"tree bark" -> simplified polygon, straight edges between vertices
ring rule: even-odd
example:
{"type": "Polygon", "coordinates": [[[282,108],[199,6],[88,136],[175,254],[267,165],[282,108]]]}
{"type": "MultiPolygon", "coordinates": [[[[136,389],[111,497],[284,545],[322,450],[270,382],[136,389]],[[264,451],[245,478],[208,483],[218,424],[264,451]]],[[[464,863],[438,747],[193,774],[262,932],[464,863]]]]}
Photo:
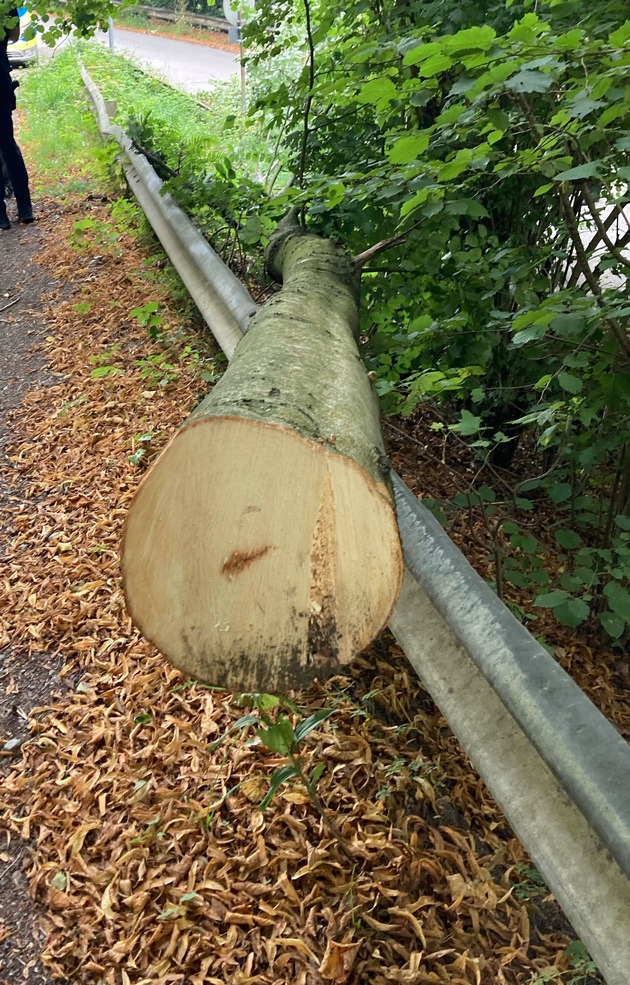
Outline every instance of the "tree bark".
{"type": "Polygon", "coordinates": [[[402,576],[402,558],[381,433],[378,404],[357,349],[358,287],[350,259],[330,241],[289,233],[272,244],[269,264],[285,285],[256,315],[220,382],[185,422],[140,485],[128,516],[123,543],[123,582],[128,608],[136,624],[173,664],[197,679],[232,690],[281,692],[339,672],[386,624],[397,599],[402,576]]]}

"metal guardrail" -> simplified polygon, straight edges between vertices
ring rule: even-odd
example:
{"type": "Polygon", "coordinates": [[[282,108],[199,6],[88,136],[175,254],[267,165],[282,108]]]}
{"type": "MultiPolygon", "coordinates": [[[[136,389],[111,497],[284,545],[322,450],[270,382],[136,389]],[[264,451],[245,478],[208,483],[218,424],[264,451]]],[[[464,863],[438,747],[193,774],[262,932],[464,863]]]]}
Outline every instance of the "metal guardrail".
{"type": "MultiPolygon", "coordinates": [[[[393,479],[400,533],[407,570],[401,596],[389,626],[545,879],[609,985],[630,985],[630,747],[569,677],[483,582],[439,525],[396,474],[393,479]]],[[[223,264],[199,234],[190,240],[190,221],[167,195],[160,195],[161,181],[118,128],[110,125],[100,93],[83,70],[103,136],[113,136],[123,149],[128,180],[141,205],[149,200],[148,218],[228,359],[256,307],[243,287],[233,296],[209,281],[223,264]]]]}
{"type": "Polygon", "coordinates": [[[407,567],[495,692],[519,724],[578,807],[591,821],[601,839],[617,860],[626,875],[630,877],[630,747],[613,726],[588,699],[573,680],[523,626],[468,563],[433,516],[410,491],[398,476],[394,476],[397,509],[407,567]]]}
{"type": "Polygon", "coordinates": [[[162,182],[144,156],[135,151],[129,139],[120,128],[110,123],[104,100],[83,66],[82,77],[94,105],[99,129],[103,137],[113,137],[119,144],[125,155],[121,160],[130,187],[205,320],[227,357],[231,357],[257,307],[248,292],[212,249],[190,220],[179,208],[169,194],[162,194],[162,182]]]}
{"type": "Polygon", "coordinates": [[[135,4],[131,7],[125,7],[126,13],[137,11],[154,19],[177,23],[182,22],[195,26],[204,27],[210,30],[219,31],[227,35],[230,25],[224,18],[199,15],[188,11],[180,12],[163,8],[146,5],[135,4]]]}
{"type": "Polygon", "coordinates": [[[630,883],[628,867],[630,836],[630,747],[574,682],[524,628],[473,569],[427,509],[395,474],[393,478],[400,532],[407,571],[400,599],[389,625],[394,635],[547,883],[609,985],[630,985],[630,883]]]}

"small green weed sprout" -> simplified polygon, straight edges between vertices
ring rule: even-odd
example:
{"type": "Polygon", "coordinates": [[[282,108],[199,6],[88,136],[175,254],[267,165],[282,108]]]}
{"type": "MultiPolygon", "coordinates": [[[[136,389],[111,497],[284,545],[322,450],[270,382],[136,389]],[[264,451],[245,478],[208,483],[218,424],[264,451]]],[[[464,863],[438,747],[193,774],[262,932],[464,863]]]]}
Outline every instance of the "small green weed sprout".
{"type": "Polygon", "coordinates": [[[530,981],[529,985],[549,985],[549,983],[556,983],[556,985],[588,985],[598,973],[598,969],[590,957],[582,941],[576,940],[569,944],[564,953],[564,957],[568,959],[570,967],[564,971],[555,966],[550,966],[537,973],[535,977],[530,981]]]}
{"type": "Polygon", "coordinates": [[[136,361],[141,370],[141,376],[146,382],[151,389],[164,388],[173,382],[177,377],[180,369],[174,364],[169,362],[163,353],[159,353],[136,361]]]}
{"type": "Polygon", "coordinates": [[[147,433],[136,434],[132,440],[132,452],[128,457],[131,464],[138,466],[141,464],[146,464],[148,458],[151,450],[151,442],[155,436],[154,432],[145,432],[147,433]]]}
{"type": "Polygon", "coordinates": [[[317,784],[325,769],[325,763],[317,763],[309,774],[299,752],[304,741],[319,725],[333,714],[336,709],[318,709],[307,717],[299,719],[295,725],[284,710],[299,714],[297,706],[286,697],[262,693],[243,693],[236,698],[237,705],[255,709],[239,719],[218,739],[209,747],[213,752],[230,734],[241,733],[252,727],[256,729],[253,738],[248,741],[250,745],[261,744],[271,751],[287,758],[289,762],[277,769],[270,778],[268,791],[260,805],[260,810],[265,810],[281,786],[291,780],[298,780],[303,784],[315,806],[323,812],[324,808],[316,792],[317,784]]]}
{"type": "Polygon", "coordinates": [[[145,305],[135,308],[130,311],[130,316],[136,320],[140,326],[146,327],[149,335],[154,340],[158,340],[160,333],[160,329],[163,319],[159,313],[159,304],[155,301],[149,301],[145,305]]]}
{"type": "Polygon", "coordinates": [[[516,875],[519,876],[519,882],[515,883],[514,892],[515,897],[522,900],[528,899],[534,896],[544,896],[549,894],[549,890],[539,870],[533,865],[525,863],[518,863],[514,868],[516,875]]]}
{"type": "Polygon", "coordinates": [[[118,366],[113,365],[112,360],[116,355],[120,348],[120,344],[116,343],[99,354],[93,355],[89,358],[90,363],[94,364],[95,368],[90,371],[90,377],[97,378],[109,377],[122,374],[123,370],[118,366]]]}

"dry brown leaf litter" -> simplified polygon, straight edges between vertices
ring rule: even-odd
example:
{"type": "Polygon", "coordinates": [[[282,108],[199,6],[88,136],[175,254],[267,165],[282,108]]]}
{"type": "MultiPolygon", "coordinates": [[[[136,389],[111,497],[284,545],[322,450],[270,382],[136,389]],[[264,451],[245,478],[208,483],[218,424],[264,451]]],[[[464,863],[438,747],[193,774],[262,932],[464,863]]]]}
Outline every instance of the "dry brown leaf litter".
{"type": "Polygon", "coordinates": [[[387,635],[357,662],[352,675],[297,696],[308,711],[337,699],[338,713],[309,738],[309,762],[327,762],[319,791],[345,839],[353,867],[299,786],[286,786],[264,814],[257,809],[269,776],[283,759],[234,738],[211,753],[207,747],[241,714],[223,694],[187,682],[136,634],[124,610],[117,562],[121,526],[141,472],[128,461],[135,434],[154,432],[151,448],[160,448],[196,401],[202,388],[189,360],[182,358],[178,376],[167,388],[148,388],[138,361],[161,351],[129,315],[130,309],[158,299],[165,333],[175,333],[182,319],[147,255],[130,236],[106,237],[108,206],[85,200],[55,216],[42,262],[76,287],[52,300],[48,348],[57,384],[29,394],[16,418],[11,460],[19,487],[16,511],[8,517],[16,536],[1,573],[2,635],[34,660],[41,651],[61,651],[72,690],[32,717],[32,738],[2,789],[1,804],[8,853],[21,837],[33,845],[29,879],[47,937],[44,960],[58,978],[93,985],[233,985],[295,983],[525,985],[549,964],[565,969],[563,924],[550,901],[523,902],[514,893],[515,867],[525,854],[437,712],[387,635]],[[90,212],[96,229],[79,250],[69,245],[76,221],[90,212]],[[101,353],[119,373],[95,379],[93,356],[101,353]]]}

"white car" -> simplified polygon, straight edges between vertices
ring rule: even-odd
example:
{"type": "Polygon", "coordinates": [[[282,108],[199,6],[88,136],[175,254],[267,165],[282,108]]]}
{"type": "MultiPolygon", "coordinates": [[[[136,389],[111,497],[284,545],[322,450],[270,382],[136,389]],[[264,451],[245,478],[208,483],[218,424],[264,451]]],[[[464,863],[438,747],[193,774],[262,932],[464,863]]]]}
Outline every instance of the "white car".
{"type": "Polygon", "coordinates": [[[37,41],[37,35],[30,30],[31,26],[31,16],[27,8],[23,6],[18,8],[18,12],[20,17],[20,36],[17,41],[8,43],[7,48],[7,55],[11,67],[19,66],[28,64],[36,60],[38,56],[37,41]]]}

